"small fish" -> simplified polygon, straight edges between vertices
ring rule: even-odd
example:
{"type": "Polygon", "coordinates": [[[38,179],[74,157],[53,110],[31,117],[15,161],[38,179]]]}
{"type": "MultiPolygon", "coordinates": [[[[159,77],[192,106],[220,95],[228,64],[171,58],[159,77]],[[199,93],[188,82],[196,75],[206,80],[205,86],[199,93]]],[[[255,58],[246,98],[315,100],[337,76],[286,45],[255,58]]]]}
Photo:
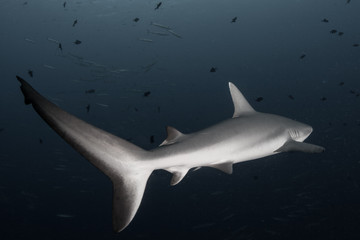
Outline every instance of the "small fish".
{"type": "Polygon", "coordinates": [[[169,36],[169,34],[165,32],[158,32],[147,30],[148,34],[151,34],[161,36],[169,36]]]}
{"type": "Polygon", "coordinates": [[[151,39],[145,38],[141,38],[138,40],[145,42],[153,42],[153,40],[151,39]]]}
{"type": "Polygon", "coordinates": [[[62,50],[62,44],[60,43],[59,42],[58,47],[62,53],[63,48],[62,50]]]}
{"type": "Polygon", "coordinates": [[[78,45],[82,43],[82,41],[78,40],[77,40],[73,42],[74,44],[78,45]]]}
{"type": "Polygon", "coordinates": [[[109,72],[116,73],[129,72],[129,70],[127,69],[118,69],[114,70],[111,71],[109,72]]]}
{"type": "Polygon", "coordinates": [[[76,21],[75,19],[72,26],[75,27],[75,26],[78,22],[77,18],[76,21]]]}
{"type": "Polygon", "coordinates": [[[29,42],[34,44],[35,42],[35,41],[29,38],[25,38],[25,41],[29,42]]]}
{"type": "Polygon", "coordinates": [[[90,94],[95,93],[95,89],[90,89],[85,91],[86,94],[90,94]]]}
{"type": "Polygon", "coordinates": [[[138,22],[140,19],[137,17],[133,19],[134,22],[138,22]]]}
{"type": "Polygon", "coordinates": [[[162,4],[162,2],[161,2],[157,3],[157,4],[154,10],[160,9],[159,8],[162,4]]]}
{"type": "Polygon", "coordinates": [[[230,214],[229,214],[223,218],[222,219],[223,222],[227,221],[234,217],[236,215],[232,213],[230,214]]]}
{"type": "Polygon", "coordinates": [[[48,36],[47,40],[56,44],[57,44],[61,43],[59,41],[49,37],[48,36]]]}
{"type": "Polygon", "coordinates": [[[288,97],[292,100],[296,99],[291,95],[288,95],[288,97]]]}
{"type": "Polygon", "coordinates": [[[89,103],[86,107],[87,113],[89,113],[90,109],[90,105],[89,103]]]}
{"type": "Polygon", "coordinates": [[[210,72],[216,72],[217,70],[217,68],[215,67],[211,67],[210,72]]]}
{"type": "Polygon", "coordinates": [[[329,21],[329,20],[325,18],[320,22],[328,23],[329,21]]]}
{"type": "Polygon", "coordinates": [[[322,101],[326,101],[328,99],[326,97],[322,97],[321,100],[322,101]]]}
{"type": "Polygon", "coordinates": [[[66,0],[63,4],[64,9],[65,8],[67,3],[66,4],[66,0]]]}
{"type": "Polygon", "coordinates": [[[339,85],[339,86],[343,86],[345,83],[344,82],[340,82],[339,85]]]}
{"type": "Polygon", "coordinates": [[[359,45],[360,44],[356,43],[351,46],[355,47],[358,47],[359,45]]]}
{"type": "Polygon", "coordinates": [[[350,90],[350,93],[356,95],[354,96],[359,97],[360,95],[360,93],[357,92],[353,90],[350,90]]]}
{"type": "Polygon", "coordinates": [[[153,67],[157,62],[158,61],[155,61],[145,66],[141,66],[146,69],[149,68],[153,67]]]}
{"type": "Polygon", "coordinates": [[[264,100],[264,98],[263,97],[259,97],[255,99],[257,102],[260,102],[264,100]]]}
{"type": "Polygon", "coordinates": [[[181,36],[172,30],[168,29],[167,31],[176,37],[181,38],[183,37],[181,36]]]}
{"type": "Polygon", "coordinates": [[[347,0],[346,4],[349,4],[351,1],[352,0],[347,0]]]}
{"type": "Polygon", "coordinates": [[[32,70],[28,70],[28,73],[30,77],[33,77],[33,71],[32,70]]]}
{"type": "Polygon", "coordinates": [[[334,29],[329,32],[332,34],[338,33],[337,32],[337,30],[334,29]]]}
{"type": "Polygon", "coordinates": [[[235,23],[237,19],[237,17],[234,17],[231,21],[231,23],[235,23]]]}
{"type": "Polygon", "coordinates": [[[44,64],[43,67],[54,70],[56,68],[50,65],[44,64]]]}
{"type": "Polygon", "coordinates": [[[43,142],[43,141],[40,137],[39,139],[39,143],[42,144],[43,142]]]}
{"type": "Polygon", "coordinates": [[[143,95],[146,97],[147,97],[152,93],[150,91],[146,91],[143,95]]]}
{"type": "Polygon", "coordinates": [[[300,59],[304,59],[306,56],[306,54],[302,54],[300,57],[300,59]]]}
{"type": "Polygon", "coordinates": [[[345,33],[343,32],[338,32],[338,35],[341,36],[345,33]]]}
{"type": "Polygon", "coordinates": [[[97,105],[103,107],[107,107],[105,108],[109,107],[109,105],[100,103],[96,103],[97,105]]]}
{"type": "Polygon", "coordinates": [[[150,143],[154,143],[155,142],[154,137],[154,135],[151,135],[150,138],[150,143]]]}
{"type": "Polygon", "coordinates": [[[157,61],[155,61],[145,66],[142,66],[142,68],[143,68],[145,73],[150,71],[150,69],[151,71],[153,67],[156,63],[157,65],[157,61]]]}
{"type": "Polygon", "coordinates": [[[167,26],[157,23],[151,22],[150,24],[157,27],[162,28],[169,30],[172,29],[168,26],[167,26]]]}

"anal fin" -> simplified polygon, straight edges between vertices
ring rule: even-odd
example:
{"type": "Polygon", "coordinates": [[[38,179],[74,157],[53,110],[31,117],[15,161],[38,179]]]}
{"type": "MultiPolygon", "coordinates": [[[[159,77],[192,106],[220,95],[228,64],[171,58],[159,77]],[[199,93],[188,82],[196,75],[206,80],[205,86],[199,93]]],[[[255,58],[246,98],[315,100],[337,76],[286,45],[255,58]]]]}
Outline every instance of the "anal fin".
{"type": "Polygon", "coordinates": [[[177,184],[184,178],[187,173],[189,169],[181,168],[174,168],[170,169],[165,169],[168,171],[172,173],[173,174],[172,177],[170,184],[172,186],[173,186],[177,184]]]}

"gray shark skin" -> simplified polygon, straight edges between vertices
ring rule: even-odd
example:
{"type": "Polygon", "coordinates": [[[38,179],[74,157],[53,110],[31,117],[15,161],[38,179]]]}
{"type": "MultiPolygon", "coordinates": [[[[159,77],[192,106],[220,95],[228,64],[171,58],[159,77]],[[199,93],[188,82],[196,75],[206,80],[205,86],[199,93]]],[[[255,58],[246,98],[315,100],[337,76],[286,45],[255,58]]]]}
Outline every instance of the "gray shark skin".
{"type": "Polygon", "coordinates": [[[319,153],[324,151],[324,147],[302,142],[312,133],[312,128],[307,125],[281,116],[258,112],[254,110],[234,84],[229,83],[230,92],[234,105],[234,114],[232,118],[195,133],[185,134],[171,127],[167,127],[168,136],[160,146],[150,151],[146,151],[127,141],[93,126],[64,111],[41,95],[24,80],[17,76],[21,84],[21,89],[25,99],[25,104],[31,104],[35,110],[44,120],[54,130],[77,151],[112,180],[113,186],[113,230],[119,232],[126,228],[134,217],[141,202],[148,178],[153,170],[164,169],[172,173],[171,185],[175,185],[181,181],[191,168],[210,167],[218,169],[231,175],[233,164],[240,162],[256,159],[283,152],[296,151],[311,153],[319,153]]]}

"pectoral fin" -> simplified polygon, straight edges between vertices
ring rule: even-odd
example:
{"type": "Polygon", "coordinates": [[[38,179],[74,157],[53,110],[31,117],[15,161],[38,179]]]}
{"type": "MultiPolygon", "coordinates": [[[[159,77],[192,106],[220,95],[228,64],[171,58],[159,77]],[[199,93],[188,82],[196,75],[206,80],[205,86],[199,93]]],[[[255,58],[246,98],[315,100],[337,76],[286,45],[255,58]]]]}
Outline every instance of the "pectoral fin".
{"type": "Polygon", "coordinates": [[[309,153],[320,153],[325,151],[325,148],[312,144],[290,140],[291,141],[287,141],[285,144],[275,151],[276,153],[285,152],[297,151],[309,153]]]}

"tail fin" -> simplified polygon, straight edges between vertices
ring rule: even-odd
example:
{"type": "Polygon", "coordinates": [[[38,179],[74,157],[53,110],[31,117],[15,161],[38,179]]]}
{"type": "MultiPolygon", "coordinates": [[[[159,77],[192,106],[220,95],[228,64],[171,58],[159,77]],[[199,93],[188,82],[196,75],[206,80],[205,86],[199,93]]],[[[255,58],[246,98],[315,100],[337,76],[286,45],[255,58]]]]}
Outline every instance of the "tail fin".
{"type": "Polygon", "coordinates": [[[148,178],[151,173],[147,172],[143,172],[129,175],[129,173],[124,174],[118,178],[112,178],[113,186],[113,228],[115,232],[119,232],[126,228],[131,221],[134,217],[140,205],[144,192],[148,178]]]}
{"type": "Polygon", "coordinates": [[[119,232],[125,228],[131,221],[135,215],[140,204],[146,185],[147,180],[153,170],[143,164],[143,160],[145,160],[149,153],[133,144],[89,124],[64,111],[57,106],[46,99],[35,90],[24,80],[17,76],[21,84],[21,89],[24,96],[26,104],[31,104],[35,110],[44,120],[53,129],[67,142],[77,151],[109,177],[113,183],[113,225],[114,231],[119,232]]]}

